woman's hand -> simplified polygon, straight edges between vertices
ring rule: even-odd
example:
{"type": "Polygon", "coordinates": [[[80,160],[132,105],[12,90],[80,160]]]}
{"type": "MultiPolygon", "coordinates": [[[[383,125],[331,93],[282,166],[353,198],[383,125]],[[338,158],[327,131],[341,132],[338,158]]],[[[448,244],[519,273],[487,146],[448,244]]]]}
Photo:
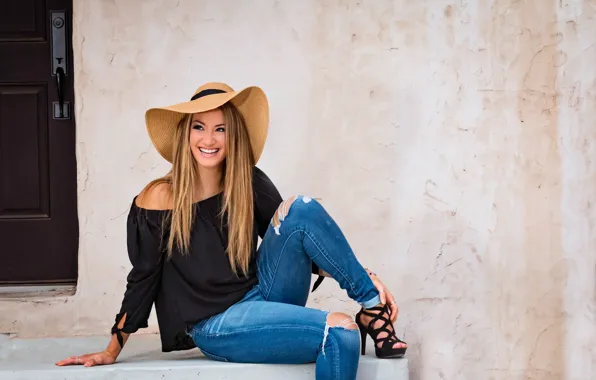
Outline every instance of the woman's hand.
{"type": "Polygon", "coordinates": [[[394,297],[392,294],[375,273],[367,269],[366,270],[368,274],[376,288],[379,291],[382,304],[388,304],[390,308],[391,312],[391,322],[394,323],[396,322],[398,315],[398,307],[394,297]]]}
{"type": "Polygon", "coordinates": [[[76,365],[84,365],[85,367],[89,367],[97,365],[107,365],[115,363],[116,359],[108,350],[100,352],[78,356],[72,356],[68,358],[55,363],[57,366],[76,365]]]}

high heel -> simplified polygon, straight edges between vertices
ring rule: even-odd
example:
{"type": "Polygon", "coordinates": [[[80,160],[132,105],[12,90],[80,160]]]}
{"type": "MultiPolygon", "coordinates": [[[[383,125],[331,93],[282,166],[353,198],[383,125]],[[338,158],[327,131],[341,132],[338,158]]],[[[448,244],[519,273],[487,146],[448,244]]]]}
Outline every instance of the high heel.
{"type": "Polygon", "coordinates": [[[384,315],[390,316],[390,311],[386,304],[381,307],[379,306],[368,309],[361,309],[357,314],[355,319],[360,331],[361,337],[361,355],[365,355],[366,349],[366,335],[369,334],[375,343],[375,353],[378,358],[398,358],[403,356],[408,348],[394,348],[395,343],[405,343],[396,336],[394,331],[390,330],[389,326],[393,327],[389,318],[384,315]],[[362,315],[373,317],[366,327],[361,320],[362,315]],[[373,328],[376,321],[384,321],[383,325],[378,328],[373,328]],[[379,334],[383,332],[387,333],[386,337],[378,338],[379,334]],[[369,311],[378,312],[373,314],[369,311]],[[380,347],[379,342],[382,342],[380,347]]]}
{"type": "Polygon", "coordinates": [[[364,326],[357,322],[358,327],[360,332],[361,342],[361,355],[365,355],[366,349],[366,342],[367,332],[364,326]]]}

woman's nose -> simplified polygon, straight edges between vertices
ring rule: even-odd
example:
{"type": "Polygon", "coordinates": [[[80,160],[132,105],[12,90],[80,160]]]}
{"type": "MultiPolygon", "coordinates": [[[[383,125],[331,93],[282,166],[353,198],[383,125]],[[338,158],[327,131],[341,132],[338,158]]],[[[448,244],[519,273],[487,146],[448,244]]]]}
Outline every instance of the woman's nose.
{"type": "Polygon", "coordinates": [[[207,132],[204,136],[204,141],[206,144],[210,144],[210,145],[214,143],[215,141],[215,137],[213,132],[207,132]]]}

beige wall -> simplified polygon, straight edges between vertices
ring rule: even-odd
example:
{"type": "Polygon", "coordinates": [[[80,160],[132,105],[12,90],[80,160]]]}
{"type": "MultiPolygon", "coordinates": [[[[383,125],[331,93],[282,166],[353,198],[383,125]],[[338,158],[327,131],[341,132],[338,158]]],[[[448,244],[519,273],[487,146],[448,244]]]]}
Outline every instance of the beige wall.
{"type": "MultiPolygon", "coordinates": [[[[592,0],[528,0],[410,1],[406,0],[266,1],[116,1],[74,0],[74,35],[79,201],[81,241],[79,286],[75,296],[21,302],[14,300],[0,300],[0,331],[27,336],[107,333],[119,306],[129,266],[125,248],[125,220],[131,200],[147,181],[166,172],[168,166],[153,149],[144,129],[143,111],[148,107],[186,100],[201,82],[222,80],[237,88],[257,83],[267,91],[272,106],[270,137],[260,164],[286,196],[302,192],[319,197],[341,225],[363,263],[377,271],[395,293],[400,307],[399,334],[412,345],[408,353],[413,379],[592,379],[596,377],[595,279],[596,249],[596,3],[592,0]]],[[[354,312],[358,308],[329,280],[310,300],[311,306],[354,312]]]]}

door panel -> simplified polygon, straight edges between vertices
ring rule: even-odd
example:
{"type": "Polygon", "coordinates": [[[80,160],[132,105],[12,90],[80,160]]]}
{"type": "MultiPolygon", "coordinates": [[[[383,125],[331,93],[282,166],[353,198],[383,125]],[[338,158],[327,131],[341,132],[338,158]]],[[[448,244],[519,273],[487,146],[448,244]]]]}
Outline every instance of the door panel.
{"type": "Polygon", "coordinates": [[[73,114],[73,93],[71,39],[72,0],[18,0],[9,2],[0,14],[0,284],[75,283],[77,276],[78,228],[76,193],[75,123],[73,114]],[[53,102],[59,102],[57,80],[52,68],[52,31],[51,10],[66,11],[65,29],[67,33],[67,56],[58,58],[66,61],[68,69],[61,82],[64,88],[64,101],[70,102],[71,119],[55,119],[53,102]]]}
{"type": "Polygon", "coordinates": [[[47,127],[47,107],[48,99],[46,86],[43,84],[9,85],[0,86],[0,125],[5,126],[0,132],[0,150],[2,157],[0,164],[0,188],[2,192],[0,199],[0,219],[42,217],[49,218],[48,150],[47,127]]]}
{"type": "Polygon", "coordinates": [[[45,1],[25,0],[11,0],[4,5],[0,14],[0,42],[11,41],[46,41],[45,17],[46,7],[45,1]]]}

